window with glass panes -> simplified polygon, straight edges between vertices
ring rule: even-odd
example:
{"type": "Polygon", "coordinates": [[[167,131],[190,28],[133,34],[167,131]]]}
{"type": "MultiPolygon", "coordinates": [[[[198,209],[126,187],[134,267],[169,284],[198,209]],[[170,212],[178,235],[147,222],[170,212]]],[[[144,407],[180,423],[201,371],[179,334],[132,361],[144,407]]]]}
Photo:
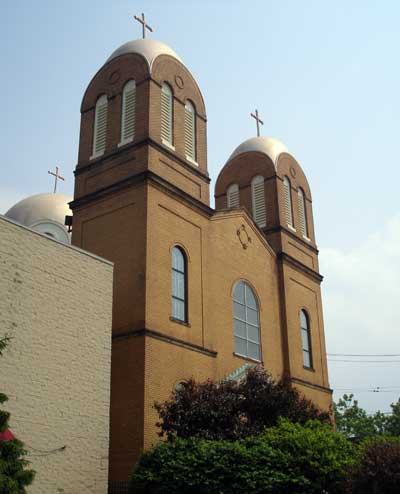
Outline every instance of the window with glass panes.
{"type": "Polygon", "coordinates": [[[179,247],[174,247],[172,251],[172,317],[183,322],[187,322],[187,296],[186,292],[187,276],[187,266],[185,254],[183,252],[179,247]]]}
{"type": "Polygon", "coordinates": [[[312,368],[312,362],[311,341],[310,332],[309,319],[307,313],[303,310],[301,310],[300,315],[301,331],[302,345],[303,361],[303,365],[308,368],[312,368]]]}
{"type": "Polygon", "coordinates": [[[247,357],[261,361],[260,328],[258,304],[254,293],[250,286],[243,281],[239,281],[234,288],[233,300],[234,318],[234,327],[235,353],[247,357]]]}

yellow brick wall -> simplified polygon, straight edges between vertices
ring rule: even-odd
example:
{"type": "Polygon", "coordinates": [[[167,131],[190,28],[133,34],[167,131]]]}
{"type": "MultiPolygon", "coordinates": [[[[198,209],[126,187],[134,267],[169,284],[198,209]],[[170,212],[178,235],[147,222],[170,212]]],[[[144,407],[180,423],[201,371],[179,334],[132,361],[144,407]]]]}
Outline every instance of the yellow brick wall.
{"type": "Polygon", "coordinates": [[[8,332],[13,339],[0,360],[0,391],[6,393],[10,399],[5,408],[11,413],[10,427],[13,433],[26,444],[32,467],[38,472],[35,481],[27,491],[31,494],[75,494],[83,492],[89,494],[106,494],[108,469],[112,288],[113,268],[112,264],[73,247],[64,245],[0,217],[0,336],[8,332]],[[43,453],[64,446],[64,450],[52,453],[43,453]]]}

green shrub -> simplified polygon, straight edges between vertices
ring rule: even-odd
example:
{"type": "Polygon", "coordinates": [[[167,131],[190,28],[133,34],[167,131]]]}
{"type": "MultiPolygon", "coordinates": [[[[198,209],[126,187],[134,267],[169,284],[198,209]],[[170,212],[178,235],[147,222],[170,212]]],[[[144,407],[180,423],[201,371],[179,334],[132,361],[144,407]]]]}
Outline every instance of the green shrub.
{"type": "Polygon", "coordinates": [[[143,453],[133,472],[130,485],[130,493],[141,494],[279,494],[320,494],[327,490],[331,494],[338,492],[347,468],[353,464],[353,447],[346,439],[318,421],[310,421],[304,425],[296,424],[282,418],[277,425],[256,436],[237,441],[216,440],[207,440],[199,438],[176,439],[174,443],[160,443],[153,450],[143,453]]]}

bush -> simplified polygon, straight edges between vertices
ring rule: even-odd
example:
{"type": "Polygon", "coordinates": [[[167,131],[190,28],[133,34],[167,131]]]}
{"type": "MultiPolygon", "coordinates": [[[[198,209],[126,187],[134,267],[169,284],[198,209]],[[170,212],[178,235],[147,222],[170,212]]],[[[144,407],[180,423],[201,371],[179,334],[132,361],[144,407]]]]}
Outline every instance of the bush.
{"type": "Polygon", "coordinates": [[[360,448],[357,466],[353,468],[350,476],[349,487],[349,492],[356,494],[398,494],[400,491],[400,438],[384,438],[383,437],[367,440],[360,448]]]}
{"type": "Polygon", "coordinates": [[[329,490],[329,494],[338,493],[347,468],[353,464],[353,446],[342,436],[332,431],[330,427],[317,421],[311,421],[303,426],[281,418],[277,426],[266,430],[261,434],[238,441],[214,440],[207,440],[199,438],[177,439],[172,443],[161,443],[152,450],[143,453],[132,474],[129,492],[137,494],[270,494],[319,494],[329,490]]]}
{"type": "Polygon", "coordinates": [[[317,419],[323,422],[330,423],[329,413],[320,411],[313,403],[302,396],[285,378],[277,382],[260,366],[249,369],[243,379],[239,381],[228,381],[216,382],[209,380],[204,383],[197,383],[193,380],[183,382],[173,394],[171,399],[163,403],[156,403],[155,407],[160,417],[160,421],[157,425],[161,428],[160,436],[166,436],[170,442],[177,437],[186,438],[194,436],[210,439],[236,440],[262,432],[265,427],[271,427],[276,425],[279,417],[285,417],[294,422],[304,423],[311,419],[317,419]]]}

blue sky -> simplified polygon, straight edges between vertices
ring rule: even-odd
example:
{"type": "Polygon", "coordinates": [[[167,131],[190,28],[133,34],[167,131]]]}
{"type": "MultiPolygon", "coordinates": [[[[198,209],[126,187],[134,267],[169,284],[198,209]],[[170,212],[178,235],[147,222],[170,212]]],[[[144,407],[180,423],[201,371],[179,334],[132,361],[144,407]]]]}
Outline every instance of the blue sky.
{"type": "MultiPolygon", "coordinates": [[[[304,168],[312,189],[317,239],[321,252],[321,271],[326,277],[323,287],[328,352],[344,353],[400,353],[400,317],[396,311],[400,293],[397,283],[400,269],[400,212],[397,189],[400,176],[397,148],[400,129],[400,66],[398,62],[400,3],[393,1],[238,1],[124,1],[78,0],[33,2],[4,0],[1,4],[1,76],[2,112],[5,118],[0,135],[2,180],[0,184],[0,213],[27,195],[52,190],[52,182],[46,171],[58,164],[67,180],[60,190],[73,195],[73,172],[77,157],[81,98],[89,81],[113,50],[126,41],[140,37],[142,31],[132,16],[144,11],[154,31],[152,37],[168,44],[177,52],[196,78],[204,94],[208,118],[208,148],[209,168],[213,182],[231,152],[241,142],[255,134],[255,124],[248,114],[257,107],[265,123],[262,133],[282,140],[304,168]]],[[[400,363],[377,365],[336,363],[330,365],[331,384],[338,387],[361,388],[397,384],[400,363]]],[[[389,393],[357,393],[361,403],[370,410],[384,409],[400,395],[400,390],[389,393]]]]}

